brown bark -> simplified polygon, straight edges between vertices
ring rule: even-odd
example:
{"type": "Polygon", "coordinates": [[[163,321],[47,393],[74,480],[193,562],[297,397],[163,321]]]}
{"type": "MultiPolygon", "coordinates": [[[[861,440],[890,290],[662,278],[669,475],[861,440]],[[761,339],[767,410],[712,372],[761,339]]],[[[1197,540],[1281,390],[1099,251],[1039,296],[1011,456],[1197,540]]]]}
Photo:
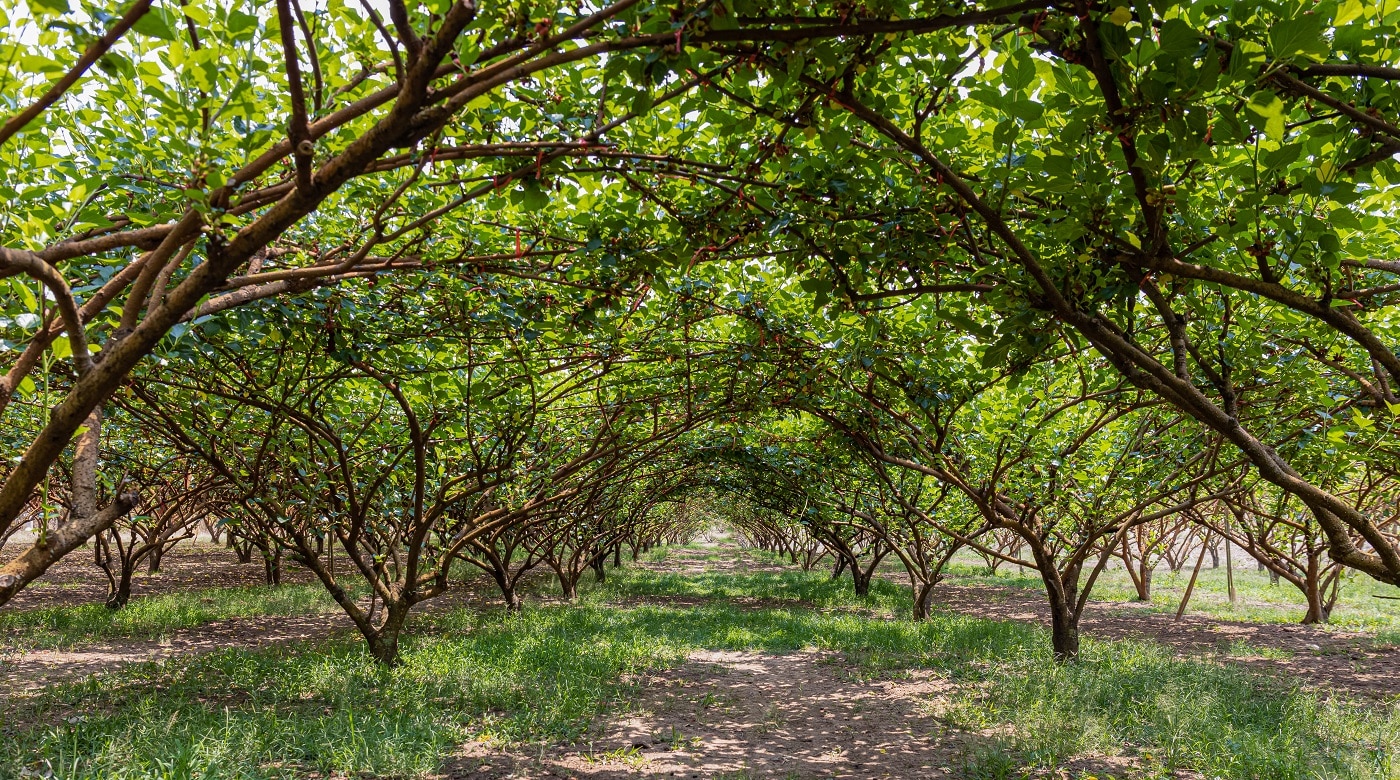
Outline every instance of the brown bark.
{"type": "Polygon", "coordinates": [[[138,503],[139,497],[135,492],[120,493],[112,502],[89,518],[72,517],[60,527],[49,532],[46,539],[35,544],[0,570],[0,605],[4,604],[29,583],[43,574],[51,565],[98,533],[108,528],[138,503]]]}

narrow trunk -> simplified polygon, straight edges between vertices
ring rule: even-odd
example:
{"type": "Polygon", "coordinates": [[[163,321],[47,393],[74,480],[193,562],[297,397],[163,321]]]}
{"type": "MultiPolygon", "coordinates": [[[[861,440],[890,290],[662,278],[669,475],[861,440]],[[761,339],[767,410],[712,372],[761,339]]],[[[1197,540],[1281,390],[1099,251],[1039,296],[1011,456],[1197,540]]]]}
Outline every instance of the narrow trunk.
{"type": "Polygon", "coordinates": [[[401,633],[408,614],[408,606],[401,604],[397,604],[388,607],[385,622],[379,629],[365,635],[370,654],[377,662],[386,666],[396,666],[399,661],[399,642],[401,633]]]}
{"type": "Polygon", "coordinates": [[[573,602],[578,599],[578,593],[577,584],[579,577],[560,570],[558,573],[558,579],[561,589],[562,596],[566,601],[573,602]]]}
{"type": "Polygon", "coordinates": [[[1077,660],[1080,649],[1080,640],[1077,615],[1074,610],[1073,598],[1059,596],[1052,590],[1049,596],[1052,620],[1052,645],[1056,661],[1068,662],[1077,660]]]}
{"type": "Polygon", "coordinates": [[[1330,606],[1324,604],[1323,589],[1319,576],[1318,555],[1309,555],[1307,570],[1305,574],[1303,591],[1307,601],[1308,609],[1301,623],[1306,625],[1325,623],[1329,620],[1330,606]]]}
{"type": "Polygon", "coordinates": [[[863,572],[858,566],[851,566],[851,570],[856,596],[865,597],[869,595],[873,570],[869,572],[863,572]]]}
{"type": "Polygon", "coordinates": [[[133,567],[123,562],[120,572],[109,592],[103,605],[110,610],[120,610],[128,604],[131,594],[133,567]]]}
{"type": "Polygon", "coordinates": [[[265,576],[266,585],[278,586],[280,584],[282,569],[282,549],[279,547],[271,552],[264,552],[265,576]]]}
{"type": "Polygon", "coordinates": [[[914,621],[925,621],[931,616],[932,600],[932,595],[935,583],[931,581],[917,581],[913,586],[914,593],[913,616],[914,621]]]}
{"type": "Polygon", "coordinates": [[[622,564],[621,553],[621,544],[613,546],[613,568],[620,568],[622,564]]]}
{"type": "Polygon", "coordinates": [[[1237,592],[1235,586],[1233,575],[1232,548],[1233,543],[1227,539],[1225,543],[1225,555],[1227,586],[1229,602],[1232,606],[1237,603],[1237,592]]]}
{"type": "Polygon", "coordinates": [[[522,608],[522,602],[515,588],[515,583],[509,576],[509,572],[494,558],[490,558],[493,566],[490,572],[501,592],[507,612],[519,612],[522,608]]]}
{"type": "Polygon", "coordinates": [[[1308,607],[1301,624],[1308,625],[1327,623],[1328,616],[1317,588],[1311,582],[1305,591],[1308,607]]]}

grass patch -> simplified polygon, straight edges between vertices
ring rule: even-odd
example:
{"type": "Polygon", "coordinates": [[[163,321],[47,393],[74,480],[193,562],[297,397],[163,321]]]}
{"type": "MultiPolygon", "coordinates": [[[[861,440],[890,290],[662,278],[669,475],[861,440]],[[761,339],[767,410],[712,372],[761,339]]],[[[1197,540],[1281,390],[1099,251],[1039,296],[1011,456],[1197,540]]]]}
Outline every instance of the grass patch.
{"type": "MultiPolygon", "coordinates": [[[[1247,565],[1238,560],[1233,574],[1239,603],[1229,604],[1226,569],[1202,567],[1187,612],[1228,620],[1261,623],[1299,623],[1306,612],[1306,601],[1298,589],[1285,581],[1273,583],[1268,573],[1257,571],[1251,559],[1247,565]]],[[[1374,632],[1400,629],[1400,601],[1377,598],[1375,594],[1400,597],[1400,587],[1380,583],[1360,574],[1350,574],[1343,583],[1339,599],[1328,625],[1337,629],[1374,632]]],[[[1038,576],[1005,564],[997,575],[989,575],[979,558],[963,553],[947,566],[947,573],[956,580],[966,583],[1041,590],[1043,586],[1038,576]]],[[[1153,599],[1149,610],[1175,613],[1191,575],[1190,564],[1182,572],[1174,572],[1162,567],[1155,572],[1151,590],[1153,599]]],[[[1095,583],[1091,598],[1103,602],[1130,602],[1137,597],[1127,572],[1116,563],[1103,571],[1095,583]]]]}
{"type": "Polygon", "coordinates": [[[97,641],[124,638],[149,638],[162,636],[172,631],[230,618],[331,612],[341,610],[318,582],[310,584],[207,589],[198,591],[133,598],[124,609],[110,610],[101,604],[53,607],[0,614],[0,644],[11,649],[43,649],[64,648],[97,641]]]}
{"type": "Polygon", "coordinates": [[[998,748],[1024,766],[1052,767],[1076,756],[1090,753],[1131,756],[1144,767],[1169,775],[1183,769],[1225,778],[1392,778],[1400,771],[1395,751],[1400,742],[1400,710],[1320,699],[1313,695],[1283,686],[1238,667],[1175,659],[1163,648],[1148,643],[1119,641],[1089,643],[1079,664],[1059,665],[1049,660],[1042,643],[981,663],[973,662],[949,674],[963,683],[944,715],[957,726],[974,731],[1010,725],[1011,735],[997,738],[998,748]]]}
{"type": "Polygon", "coordinates": [[[1086,642],[1081,663],[1061,667],[1052,660],[1045,631],[1037,626],[943,613],[922,624],[869,613],[872,604],[884,611],[906,595],[894,584],[858,600],[846,580],[833,584],[820,572],[710,574],[682,576],[627,569],[585,592],[582,604],[533,607],[519,616],[463,610],[420,616],[405,644],[402,667],[385,670],[369,662],[358,643],[332,642],[255,652],[231,651],[126,670],[116,679],[58,686],[36,698],[0,704],[0,779],[17,778],[22,770],[49,772],[56,778],[291,778],[314,772],[413,778],[434,772],[455,744],[478,737],[508,744],[587,740],[602,714],[625,705],[637,674],[676,665],[697,648],[786,653],[808,648],[838,653],[857,677],[878,677],[920,667],[933,669],[958,685],[940,716],[961,728],[985,733],[991,754],[1004,755],[1015,776],[1086,753],[1128,754],[1142,766],[1166,773],[1182,768],[1228,778],[1400,778],[1394,752],[1400,743],[1400,714],[1396,708],[1328,701],[1236,667],[1182,660],[1150,642],[1086,642]],[[619,606],[610,600],[636,595],[705,597],[699,606],[619,606]],[[735,598],[772,600],[758,608],[735,598]]]}
{"type": "Polygon", "coordinates": [[[806,608],[874,611],[886,616],[907,615],[910,611],[910,595],[907,589],[891,581],[878,578],[872,581],[870,595],[862,598],[854,593],[849,575],[833,581],[828,573],[820,571],[805,572],[794,569],[778,572],[731,572],[709,571],[691,574],[631,568],[611,572],[601,592],[614,597],[672,597],[764,603],[787,602],[806,608]]]}
{"type": "Polygon", "coordinates": [[[534,609],[520,617],[486,616],[460,611],[423,624],[405,647],[402,666],[384,670],[371,662],[357,643],[328,642],[276,651],[230,651],[124,670],[116,683],[109,679],[60,686],[31,701],[12,702],[4,716],[0,777],[16,779],[25,768],[61,778],[291,778],[313,772],[408,777],[433,772],[451,746],[473,736],[514,743],[542,738],[569,740],[580,737],[625,687],[623,674],[679,661],[687,649],[662,633],[628,630],[632,622],[599,605],[534,609]]]}

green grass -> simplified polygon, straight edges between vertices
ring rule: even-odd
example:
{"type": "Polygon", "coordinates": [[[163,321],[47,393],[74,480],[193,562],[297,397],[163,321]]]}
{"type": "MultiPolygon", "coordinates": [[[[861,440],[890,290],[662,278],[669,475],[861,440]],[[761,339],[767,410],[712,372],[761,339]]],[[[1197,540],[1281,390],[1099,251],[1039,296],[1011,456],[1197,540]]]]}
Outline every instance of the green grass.
{"type": "Polygon", "coordinates": [[[465,611],[420,616],[404,646],[403,666],[387,671],[370,663],[357,643],[329,642],[255,652],[229,651],[126,670],[107,680],[57,686],[34,699],[0,703],[0,779],[9,780],[25,768],[64,778],[275,778],[362,772],[381,777],[416,777],[434,772],[455,744],[474,737],[512,744],[586,740],[600,715],[624,706],[636,692],[625,681],[640,672],[674,666],[694,649],[741,649],[781,654],[809,647],[838,654],[856,677],[897,676],[912,668],[928,668],[956,683],[956,692],[938,705],[945,722],[982,735],[987,748],[964,762],[967,776],[997,776],[993,755],[1018,775],[1086,753],[1126,754],[1162,774],[1186,767],[1216,778],[1400,778],[1400,713],[1395,706],[1328,701],[1234,666],[1178,659],[1153,643],[1085,640],[1083,661],[1063,667],[1052,660],[1045,631],[1035,626],[941,613],[922,625],[887,617],[907,594],[888,582],[866,600],[850,594],[849,579],[832,584],[825,572],[672,575],[627,569],[586,590],[581,604],[531,607],[521,616],[465,611]],[[649,595],[700,597],[699,606],[618,606],[614,599],[649,595]],[[759,604],[731,602],[738,597],[764,599],[759,604]]]}
{"type": "Polygon", "coordinates": [[[949,671],[951,677],[964,683],[944,714],[956,726],[975,731],[1010,724],[1012,733],[996,740],[1003,753],[1014,756],[1021,765],[1050,767],[1081,754],[1125,754],[1165,774],[1188,768],[1218,778],[1400,777],[1400,712],[1396,708],[1323,701],[1308,693],[1292,690],[1236,667],[1175,659],[1161,647],[1139,642],[1093,642],[1078,664],[1058,665],[1046,659],[1040,645],[949,671]]]}
{"type": "Polygon", "coordinates": [[[313,584],[208,589],[192,592],[133,598],[122,610],[109,610],[101,604],[44,608],[18,612],[0,613],[0,647],[15,649],[46,649],[72,647],[91,642],[123,638],[149,638],[223,619],[339,611],[338,607],[318,582],[313,584]]]}
{"type": "MultiPolygon", "coordinates": [[[[1222,557],[1222,568],[1211,569],[1208,560],[1200,572],[1188,609],[1188,614],[1199,614],[1227,620],[1264,623],[1297,623],[1306,613],[1306,601],[1298,589],[1284,580],[1274,585],[1266,572],[1258,572],[1252,561],[1236,561],[1234,574],[1238,604],[1229,604],[1227,580],[1222,557]]],[[[1343,583],[1339,600],[1331,616],[1330,626],[1346,630],[1376,632],[1400,629],[1400,601],[1375,598],[1373,594],[1400,596],[1400,588],[1380,583],[1362,575],[1352,574],[1343,583]]],[[[960,554],[948,568],[949,575],[956,581],[1040,590],[1044,587],[1037,575],[1005,564],[996,576],[987,575],[980,559],[960,554]]],[[[1153,598],[1151,610],[1175,613],[1189,581],[1194,558],[1183,571],[1175,573],[1163,568],[1155,572],[1151,590],[1153,598]]],[[[1130,602],[1137,596],[1126,571],[1120,567],[1105,570],[1096,581],[1092,594],[1093,600],[1107,602],[1130,602]]]]}
{"type": "Polygon", "coordinates": [[[860,610],[888,616],[907,615],[910,611],[910,595],[907,588],[886,579],[872,580],[870,596],[862,598],[854,593],[849,575],[833,581],[826,571],[745,572],[741,573],[708,571],[694,574],[631,569],[610,574],[606,587],[608,592],[617,596],[652,597],[678,597],[758,603],[787,602],[818,609],[860,610]]]}

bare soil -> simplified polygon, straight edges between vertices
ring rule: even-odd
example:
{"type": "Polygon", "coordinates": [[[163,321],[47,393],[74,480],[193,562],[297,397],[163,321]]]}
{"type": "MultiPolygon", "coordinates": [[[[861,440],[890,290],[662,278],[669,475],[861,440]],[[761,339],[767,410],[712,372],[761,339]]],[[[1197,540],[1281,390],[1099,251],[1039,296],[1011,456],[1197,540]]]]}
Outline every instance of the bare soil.
{"type": "MultiPolygon", "coordinates": [[[[1378,645],[1370,635],[1315,626],[1229,621],[1187,613],[1178,623],[1171,614],[1152,610],[1149,605],[1090,601],[1081,622],[1082,636],[1107,639],[1146,639],[1171,648],[1180,657],[1222,656],[1231,663],[1284,679],[1296,680],[1313,687],[1325,695],[1340,694],[1375,699],[1386,699],[1400,694],[1400,679],[1393,673],[1400,661],[1400,647],[1378,645]],[[1267,657],[1254,651],[1272,650],[1267,657]]],[[[1050,625],[1048,603],[1039,593],[1026,589],[982,585],[946,584],[940,586],[936,596],[941,608],[988,619],[1029,621],[1050,625]]]]}
{"type": "Polygon", "coordinates": [[[191,656],[228,648],[255,649],[300,642],[323,640],[335,633],[354,631],[353,624],[343,612],[319,614],[228,619],[176,631],[156,639],[111,640],[72,649],[0,653],[0,698],[30,694],[55,683],[80,680],[94,675],[111,673],[132,664],[160,661],[179,656],[191,656]]]}
{"type": "MultiPolygon", "coordinates": [[[[979,745],[990,748],[991,737],[952,729],[932,715],[952,686],[922,670],[899,680],[862,680],[852,675],[838,655],[808,651],[785,655],[724,651],[700,651],[679,668],[639,679],[641,692],[628,711],[609,718],[589,745],[547,746],[539,752],[500,751],[481,743],[465,745],[444,767],[441,780],[501,780],[505,778],[588,778],[598,780],[634,777],[719,778],[925,778],[960,777],[979,745]]],[[[1126,759],[1090,756],[1063,768],[1123,776],[1133,768],[1126,759]]]]}
{"type": "MultiPolygon", "coordinates": [[[[203,542],[181,544],[163,556],[161,572],[150,574],[143,563],[133,578],[132,597],[136,598],[214,588],[250,587],[265,585],[265,569],[261,558],[255,555],[252,563],[239,563],[234,552],[219,545],[203,542]]],[[[106,598],[107,580],[103,571],[94,563],[92,549],[79,549],[63,558],[39,579],[19,593],[4,607],[4,611],[23,611],[47,607],[102,603],[106,598]]],[[[282,573],[282,582],[288,584],[312,582],[313,577],[307,571],[285,560],[282,573]]]]}
{"type": "MultiPolygon", "coordinates": [[[[443,780],[464,778],[777,777],[961,777],[970,756],[996,736],[957,732],[933,717],[950,685],[921,670],[895,680],[860,680],[838,655],[806,651],[788,655],[707,651],[693,654],[683,666],[635,680],[638,692],[628,709],[598,724],[592,743],[581,745],[540,745],[537,749],[502,751],[485,744],[467,744],[443,767],[443,780]]],[[[1400,648],[1378,648],[1366,636],[1315,627],[1245,623],[1190,616],[1178,623],[1166,614],[1130,605],[1094,602],[1089,605],[1082,629],[1091,637],[1146,639],[1164,644],[1184,656],[1209,656],[1314,686],[1322,692],[1382,699],[1400,694],[1400,679],[1386,672],[1400,660],[1400,648]],[[1239,655],[1240,644],[1284,652],[1285,658],[1239,655]]],[[[101,642],[70,650],[37,652],[0,661],[0,699],[55,682],[113,672],[131,664],[232,647],[250,648],[323,639],[353,629],[343,613],[219,621],[152,640],[101,642]]],[[[227,550],[194,547],[172,553],[162,575],[143,579],[142,594],[261,583],[261,564],[239,565],[227,550]]],[[[1047,607],[1033,590],[963,582],[939,586],[939,608],[994,619],[1048,622],[1047,607]]],[[[78,603],[101,598],[102,581],[88,582],[95,569],[87,561],[67,562],[45,588],[22,593],[21,609],[54,603],[78,603]]],[[[782,570],[747,557],[727,553],[714,560],[699,552],[678,551],[648,568],[677,572],[782,570]]],[[[434,608],[495,603],[489,582],[483,580],[431,604],[434,608]]],[[[1126,759],[1090,756],[1062,769],[1126,777],[1134,770],[1126,759]]],[[[664,599],[668,604],[705,603],[705,598],[664,599]]],[[[772,606],[754,598],[751,608],[772,606]]]]}
{"type": "MultiPolygon", "coordinates": [[[[1384,700],[1400,694],[1400,679],[1392,671],[1400,666],[1400,647],[1378,645],[1370,635],[1318,626],[1231,621],[1187,613],[1178,623],[1173,615],[1153,610],[1149,604],[1090,601],[1081,622],[1082,635],[1089,638],[1149,640],[1171,648],[1180,657],[1212,656],[1283,679],[1297,680],[1318,689],[1323,695],[1338,694],[1384,700]],[[1254,651],[1270,651],[1267,656],[1254,651]]],[[[953,581],[939,585],[935,591],[936,609],[995,620],[1014,620],[1050,625],[1049,605],[1039,590],[953,581]]],[[[661,562],[637,564],[654,570],[685,573],[785,571],[788,567],[764,563],[749,557],[727,553],[712,561],[702,551],[676,550],[661,562]]],[[[881,572],[891,580],[904,587],[903,572],[881,572]]],[[[787,601],[775,606],[795,606],[787,601]]],[[[668,604],[685,605],[669,599],[668,604]]]]}

